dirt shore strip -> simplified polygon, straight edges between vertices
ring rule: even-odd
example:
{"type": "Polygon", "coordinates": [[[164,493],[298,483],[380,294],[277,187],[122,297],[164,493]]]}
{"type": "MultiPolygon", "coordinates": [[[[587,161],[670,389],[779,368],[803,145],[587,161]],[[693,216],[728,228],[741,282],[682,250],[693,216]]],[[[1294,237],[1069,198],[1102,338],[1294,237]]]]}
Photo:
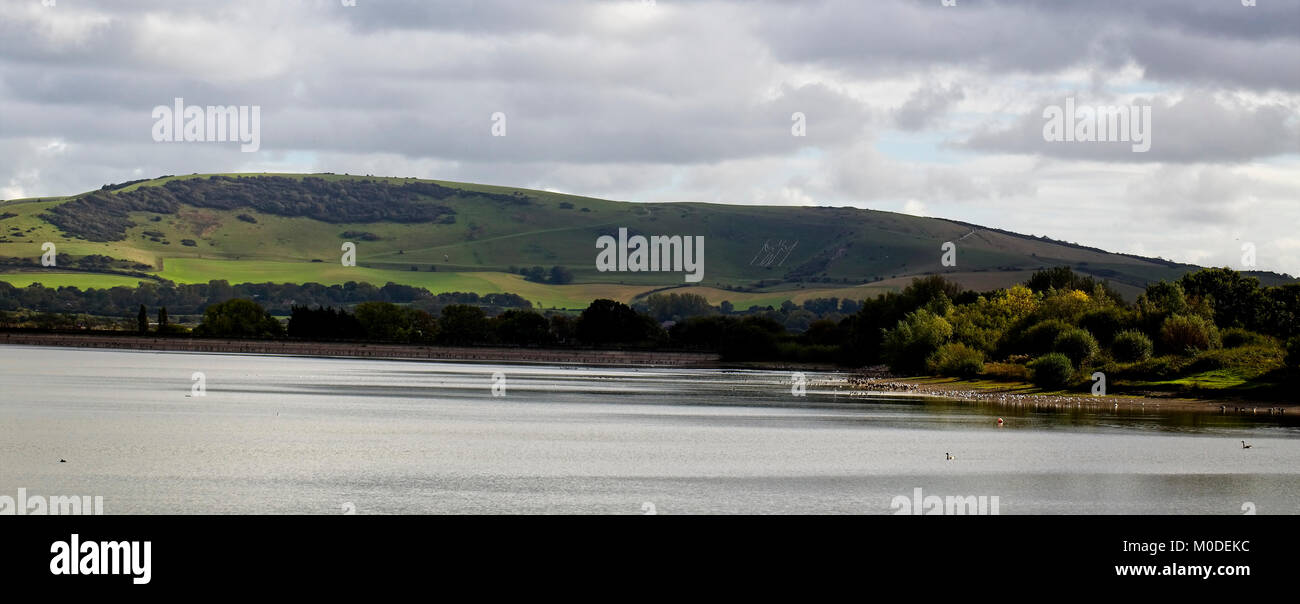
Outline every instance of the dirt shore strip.
{"type": "Polygon", "coordinates": [[[274,340],[241,340],[112,335],[50,334],[2,332],[0,336],[0,344],[109,349],[246,354],[272,354],[298,356],[373,358],[405,360],[439,360],[520,363],[570,363],[588,365],[663,367],[716,367],[720,361],[716,354],[700,353],[609,350],[579,350],[515,348],[480,348],[334,342],[317,342],[274,340]]]}
{"type": "Polygon", "coordinates": [[[859,375],[848,378],[846,386],[854,393],[894,393],[908,395],[936,397],[961,401],[1021,408],[1066,410],[1075,409],[1142,411],[1153,412],[1182,412],[1191,411],[1238,415],[1269,416],[1300,415],[1300,404],[1292,402],[1246,401],[1239,400],[1182,398],[1149,394],[1093,396],[1087,393],[1046,393],[1026,392],[1026,385],[1009,383],[1006,388],[973,388],[959,380],[941,381],[922,379],[883,377],[876,375],[859,375]]]}

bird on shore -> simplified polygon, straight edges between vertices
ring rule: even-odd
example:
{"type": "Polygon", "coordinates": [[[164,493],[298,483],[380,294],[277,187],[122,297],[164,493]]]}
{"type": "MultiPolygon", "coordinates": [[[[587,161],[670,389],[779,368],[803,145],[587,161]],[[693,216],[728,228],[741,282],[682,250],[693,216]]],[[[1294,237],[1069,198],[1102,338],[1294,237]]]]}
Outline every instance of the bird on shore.
{"type": "Polygon", "coordinates": [[[1247,443],[1243,440],[1242,442],[1241,440],[1242,448],[1244,449],[1248,449],[1252,447],[1253,446],[1247,443]]]}
{"type": "Polygon", "coordinates": [[[66,460],[61,458],[59,461],[59,463],[66,463],[66,460]]]}
{"type": "Polygon", "coordinates": [[[998,417],[996,421],[997,425],[1000,427],[1004,425],[1004,421],[1003,418],[998,417]]]}
{"type": "Polygon", "coordinates": [[[951,461],[956,459],[956,457],[946,452],[945,455],[947,460],[951,461]]]}

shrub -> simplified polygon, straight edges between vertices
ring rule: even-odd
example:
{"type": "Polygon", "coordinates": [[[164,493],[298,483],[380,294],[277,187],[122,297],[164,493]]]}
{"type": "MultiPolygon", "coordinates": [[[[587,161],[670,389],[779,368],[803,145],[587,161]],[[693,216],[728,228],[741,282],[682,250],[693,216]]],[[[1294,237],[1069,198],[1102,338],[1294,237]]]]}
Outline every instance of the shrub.
{"type": "Polygon", "coordinates": [[[1061,388],[1070,382],[1074,373],[1074,368],[1070,360],[1066,355],[1059,353],[1049,353],[1036,359],[1028,365],[1032,373],[1032,381],[1041,388],[1061,388]]]}
{"type": "Polygon", "coordinates": [[[1193,354],[1198,351],[1220,347],[1220,337],[1217,327],[1212,323],[1197,315],[1171,315],[1161,324],[1160,337],[1162,345],[1170,352],[1180,354],[1193,354]]]}
{"type": "Polygon", "coordinates": [[[899,373],[916,374],[924,371],[926,362],[930,355],[951,337],[953,329],[949,323],[943,318],[923,309],[919,309],[907,314],[893,329],[885,331],[881,344],[882,354],[892,370],[899,373]]]}
{"type": "Polygon", "coordinates": [[[1244,346],[1239,348],[1213,350],[1200,353],[1188,365],[1184,371],[1195,373],[1231,368],[1235,375],[1249,378],[1264,374],[1284,366],[1284,351],[1276,346],[1244,346]]]}
{"type": "Polygon", "coordinates": [[[1222,344],[1224,348],[1236,348],[1246,346],[1267,346],[1271,345],[1270,339],[1266,336],[1241,328],[1230,328],[1222,331],[1222,344]]]}
{"type": "Polygon", "coordinates": [[[1019,381],[1021,382],[1030,381],[1031,374],[1027,366],[1023,364],[1010,362],[992,362],[984,364],[984,368],[981,375],[989,379],[1005,381],[1019,381]]]}
{"type": "Polygon", "coordinates": [[[235,298],[206,307],[201,324],[193,330],[194,335],[202,337],[249,337],[256,338],[279,337],[284,331],[282,325],[259,305],[251,300],[235,298]]]}
{"type": "Polygon", "coordinates": [[[1053,344],[1053,351],[1066,355],[1074,365],[1079,365],[1095,356],[1099,350],[1097,342],[1089,332],[1083,329],[1073,328],[1065,331],[1058,335],[1053,344]]]}
{"type": "Polygon", "coordinates": [[[1079,326],[1086,330],[1095,337],[1098,342],[1104,344],[1110,344],[1114,338],[1123,328],[1128,321],[1124,312],[1117,308],[1106,308],[1085,313],[1079,320],[1079,326]]]}
{"type": "Polygon", "coordinates": [[[1022,340],[1022,351],[1034,354],[1039,354],[1052,352],[1056,338],[1062,333],[1072,328],[1069,324],[1057,319],[1049,319],[1036,324],[1025,331],[1022,340]]]}
{"type": "Polygon", "coordinates": [[[978,375],[983,369],[983,353],[960,343],[953,342],[943,345],[927,359],[927,367],[931,372],[941,375],[955,377],[972,377],[978,375]]]}
{"type": "Polygon", "coordinates": [[[1287,367],[1296,368],[1300,368],[1300,337],[1294,337],[1289,340],[1286,345],[1286,350],[1285,363],[1287,367]]]}
{"type": "Polygon", "coordinates": [[[1150,338],[1138,330],[1127,330],[1117,334],[1112,345],[1112,353],[1117,361],[1124,362],[1130,362],[1145,361],[1151,357],[1153,350],[1153,344],[1150,338]]]}

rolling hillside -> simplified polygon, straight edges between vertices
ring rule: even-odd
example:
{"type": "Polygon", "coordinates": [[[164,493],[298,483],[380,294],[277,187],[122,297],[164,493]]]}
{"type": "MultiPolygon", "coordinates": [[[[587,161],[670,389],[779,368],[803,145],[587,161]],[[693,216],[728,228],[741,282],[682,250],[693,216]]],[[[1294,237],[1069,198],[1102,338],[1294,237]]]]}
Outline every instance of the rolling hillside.
{"type": "Polygon", "coordinates": [[[850,208],[745,206],[695,203],[628,203],[523,189],[441,181],[321,174],[171,176],[129,183],[69,197],[13,200],[0,203],[0,278],[22,286],[35,280],[51,286],[101,287],[132,283],[144,277],[191,283],[222,279],[232,282],[404,283],[436,291],[513,292],[546,307],[581,308],[597,296],[629,300],[648,292],[687,287],[681,272],[598,272],[595,264],[597,238],[627,228],[630,234],[704,236],[706,243],[703,281],[689,287],[716,303],[729,300],[739,308],[828,296],[860,298],[903,286],[915,275],[942,273],[974,289],[990,289],[1020,282],[1034,269],[1060,265],[1106,279],[1130,297],[1149,281],[1175,278],[1195,267],[1082,247],[953,221],[850,208]],[[565,266],[573,274],[570,284],[527,282],[517,268],[565,266]],[[38,265],[44,241],[57,245],[59,267],[44,270],[38,265]],[[957,247],[957,266],[941,266],[942,243],[952,241],[957,247]],[[341,265],[341,245],[347,240],[356,244],[356,266],[341,265]]]}

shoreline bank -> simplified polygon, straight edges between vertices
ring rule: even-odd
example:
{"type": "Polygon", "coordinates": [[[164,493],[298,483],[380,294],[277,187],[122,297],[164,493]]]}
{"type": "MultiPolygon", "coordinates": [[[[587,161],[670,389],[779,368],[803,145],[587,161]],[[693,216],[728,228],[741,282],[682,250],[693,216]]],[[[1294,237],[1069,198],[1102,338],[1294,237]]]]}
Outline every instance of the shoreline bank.
{"type": "Polygon", "coordinates": [[[312,357],[366,358],[385,360],[431,360],[514,363],[568,363],[590,365],[619,365],[653,367],[718,367],[720,363],[718,355],[708,353],[611,350],[579,350],[485,347],[480,348],[371,343],[295,341],[289,340],[243,340],[208,338],[177,338],[125,335],[106,335],[2,332],[0,336],[0,344],[98,349],[240,354],[269,354],[312,357]]]}
{"type": "Polygon", "coordinates": [[[1218,399],[1181,397],[1169,394],[1148,392],[1094,396],[1089,393],[1043,393],[1026,384],[1011,382],[1000,384],[967,381],[950,378],[903,378],[880,374],[872,375],[860,373],[847,380],[851,391],[866,393],[896,393],[911,396],[940,398],[978,404],[1030,409],[1067,411],[1073,409],[1113,410],[1159,412],[1205,412],[1227,415],[1300,417],[1300,402],[1260,401],[1222,398],[1218,399]]]}
{"type": "Polygon", "coordinates": [[[712,369],[747,369],[777,371],[833,371],[845,375],[826,385],[865,399],[877,394],[897,394],[995,406],[1041,410],[1102,409],[1154,412],[1208,412],[1230,415],[1300,417],[1300,403],[1289,402],[1181,397],[1159,391],[1095,396],[1085,393],[1043,393],[1025,383],[998,383],[934,377],[897,377],[880,367],[854,369],[818,365],[781,362],[726,363],[715,353],[485,347],[481,348],[372,343],[277,340],[246,340],[207,338],[185,338],[108,334],[0,332],[0,345],[16,345],[118,350],[228,354],[262,354],[307,357],[529,364],[576,364],[580,365],[712,369]]]}

